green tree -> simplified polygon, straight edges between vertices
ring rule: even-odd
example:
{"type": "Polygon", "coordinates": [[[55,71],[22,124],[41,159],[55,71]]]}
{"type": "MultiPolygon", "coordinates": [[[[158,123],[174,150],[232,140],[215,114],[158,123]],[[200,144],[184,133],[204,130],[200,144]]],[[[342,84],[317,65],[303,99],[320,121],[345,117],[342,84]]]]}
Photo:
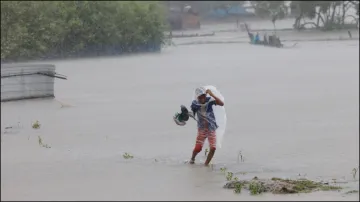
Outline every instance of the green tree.
{"type": "Polygon", "coordinates": [[[275,23],[278,20],[284,19],[287,14],[287,8],[284,1],[252,1],[251,3],[255,10],[255,14],[260,17],[265,18],[270,18],[274,26],[275,31],[276,29],[275,23]]]}
{"type": "Polygon", "coordinates": [[[292,1],[291,6],[292,10],[296,10],[297,16],[294,24],[294,28],[299,29],[303,29],[306,25],[310,24],[319,29],[328,30],[332,30],[330,29],[345,27],[345,18],[352,17],[358,25],[358,18],[351,15],[347,15],[348,9],[358,6],[358,1],[357,3],[350,1],[292,1]],[[316,19],[316,23],[314,22],[308,22],[301,24],[300,21],[305,19],[305,18],[313,20],[316,19]]]}
{"type": "Polygon", "coordinates": [[[164,36],[165,22],[163,13],[163,9],[158,2],[105,1],[1,1],[1,60],[33,59],[37,59],[45,57],[64,57],[91,54],[104,54],[107,52],[130,52],[139,51],[164,42],[164,36]]]}
{"type": "Polygon", "coordinates": [[[314,1],[292,1],[290,6],[291,8],[291,12],[293,12],[297,14],[294,25],[294,28],[299,29],[300,27],[300,23],[303,18],[306,17],[310,19],[314,19],[316,16],[316,1],[314,4],[314,1]]]}

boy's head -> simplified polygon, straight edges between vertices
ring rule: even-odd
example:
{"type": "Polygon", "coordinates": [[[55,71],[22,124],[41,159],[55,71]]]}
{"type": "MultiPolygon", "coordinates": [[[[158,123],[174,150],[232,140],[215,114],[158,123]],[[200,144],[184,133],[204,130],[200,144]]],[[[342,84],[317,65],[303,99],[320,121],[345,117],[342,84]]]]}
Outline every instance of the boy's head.
{"type": "Polygon", "coordinates": [[[195,92],[198,102],[201,104],[204,104],[206,101],[206,90],[202,87],[198,88],[195,90],[195,92]]]}

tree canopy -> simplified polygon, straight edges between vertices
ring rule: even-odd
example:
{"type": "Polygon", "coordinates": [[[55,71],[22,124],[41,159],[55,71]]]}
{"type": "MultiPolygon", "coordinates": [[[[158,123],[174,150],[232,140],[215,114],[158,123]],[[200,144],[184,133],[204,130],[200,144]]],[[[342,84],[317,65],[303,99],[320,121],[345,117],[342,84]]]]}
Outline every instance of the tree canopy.
{"type": "MultiPolygon", "coordinates": [[[[296,17],[294,25],[294,28],[298,29],[302,29],[305,25],[310,24],[317,28],[325,30],[329,30],[339,28],[343,28],[347,27],[345,22],[347,18],[352,18],[354,23],[350,26],[358,25],[359,21],[359,1],[291,1],[290,7],[293,13],[294,12],[296,17]],[[348,14],[351,9],[356,9],[356,13],[357,17],[353,15],[348,14]],[[306,22],[302,24],[300,22],[305,19],[316,20],[316,22],[306,22]]],[[[285,1],[253,1],[251,2],[255,9],[256,14],[261,17],[270,17],[275,26],[275,21],[282,18],[286,17],[288,7],[285,5],[285,1]]]]}
{"type": "Polygon", "coordinates": [[[1,60],[36,59],[50,57],[58,57],[79,56],[91,54],[97,54],[133,52],[158,47],[164,40],[165,21],[161,5],[157,2],[110,1],[1,1],[1,60]]]}
{"type": "Polygon", "coordinates": [[[255,14],[260,17],[265,18],[270,18],[272,22],[274,25],[275,27],[275,22],[280,19],[284,19],[287,14],[287,8],[284,1],[252,1],[251,3],[255,10],[255,14]]]}
{"type": "Polygon", "coordinates": [[[346,18],[349,17],[353,18],[355,23],[353,24],[358,24],[358,18],[352,15],[348,15],[348,11],[352,8],[357,10],[357,16],[358,14],[358,2],[344,1],[303,1],[305,2],[299,1],[292,1],[292,7],[297,9],[297,19],[294,26],[295,28],[300,29],[307,24],[311,24],[317,28],[321,28],[325,30],[331,30],[331,29],[344,27],[346,23],[345,22],[346,18]],[[316,19],[316,23],[312,22],[308,22],[300,26],[300,20],[305,18],[310,19],[316,19]]]}

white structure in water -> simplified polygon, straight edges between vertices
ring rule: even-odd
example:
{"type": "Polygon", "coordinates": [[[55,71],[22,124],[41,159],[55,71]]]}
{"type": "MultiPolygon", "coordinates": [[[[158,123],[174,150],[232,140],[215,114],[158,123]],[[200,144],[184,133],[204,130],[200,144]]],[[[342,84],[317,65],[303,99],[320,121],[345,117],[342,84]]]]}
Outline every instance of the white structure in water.
{"type": "Polygon", "coordinates": [[[22,64],[24,65],[16,64],[1,64],[1,102],[6,101],[10,101],[26,99],[37,98],[54,97],[54,78],[66,79],[66,77],[61,75],[57,75],[55,71],[56,66],[47,64],[22,64]]]}

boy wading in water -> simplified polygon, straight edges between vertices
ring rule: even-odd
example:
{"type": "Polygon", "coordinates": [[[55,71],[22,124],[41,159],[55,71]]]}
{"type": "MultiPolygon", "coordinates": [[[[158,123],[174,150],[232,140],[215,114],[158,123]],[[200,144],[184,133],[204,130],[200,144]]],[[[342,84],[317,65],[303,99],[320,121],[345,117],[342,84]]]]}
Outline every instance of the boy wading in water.
{"type": "Polygon", "coordinates": [[[208,89],[206,90],[202,87],[195,89],[195,92],[197,99],[192,102],[191,109],[196,116],[197,114],[197,122],[198,132],[195,147],[191,159],[189,163],[194,165],[196,155],[202,150],[203,145],[206,138],[208,138],[210,149],[209,153],[205,162],[205,166],[208,166],[210,162],[214,155],[216,148],[216,129],[218,128],[213,110],[213,105],[224,106],[224,102],[217,97],[208,89]],[[205,96],[208,94],[210,97],[205,96]]]}

